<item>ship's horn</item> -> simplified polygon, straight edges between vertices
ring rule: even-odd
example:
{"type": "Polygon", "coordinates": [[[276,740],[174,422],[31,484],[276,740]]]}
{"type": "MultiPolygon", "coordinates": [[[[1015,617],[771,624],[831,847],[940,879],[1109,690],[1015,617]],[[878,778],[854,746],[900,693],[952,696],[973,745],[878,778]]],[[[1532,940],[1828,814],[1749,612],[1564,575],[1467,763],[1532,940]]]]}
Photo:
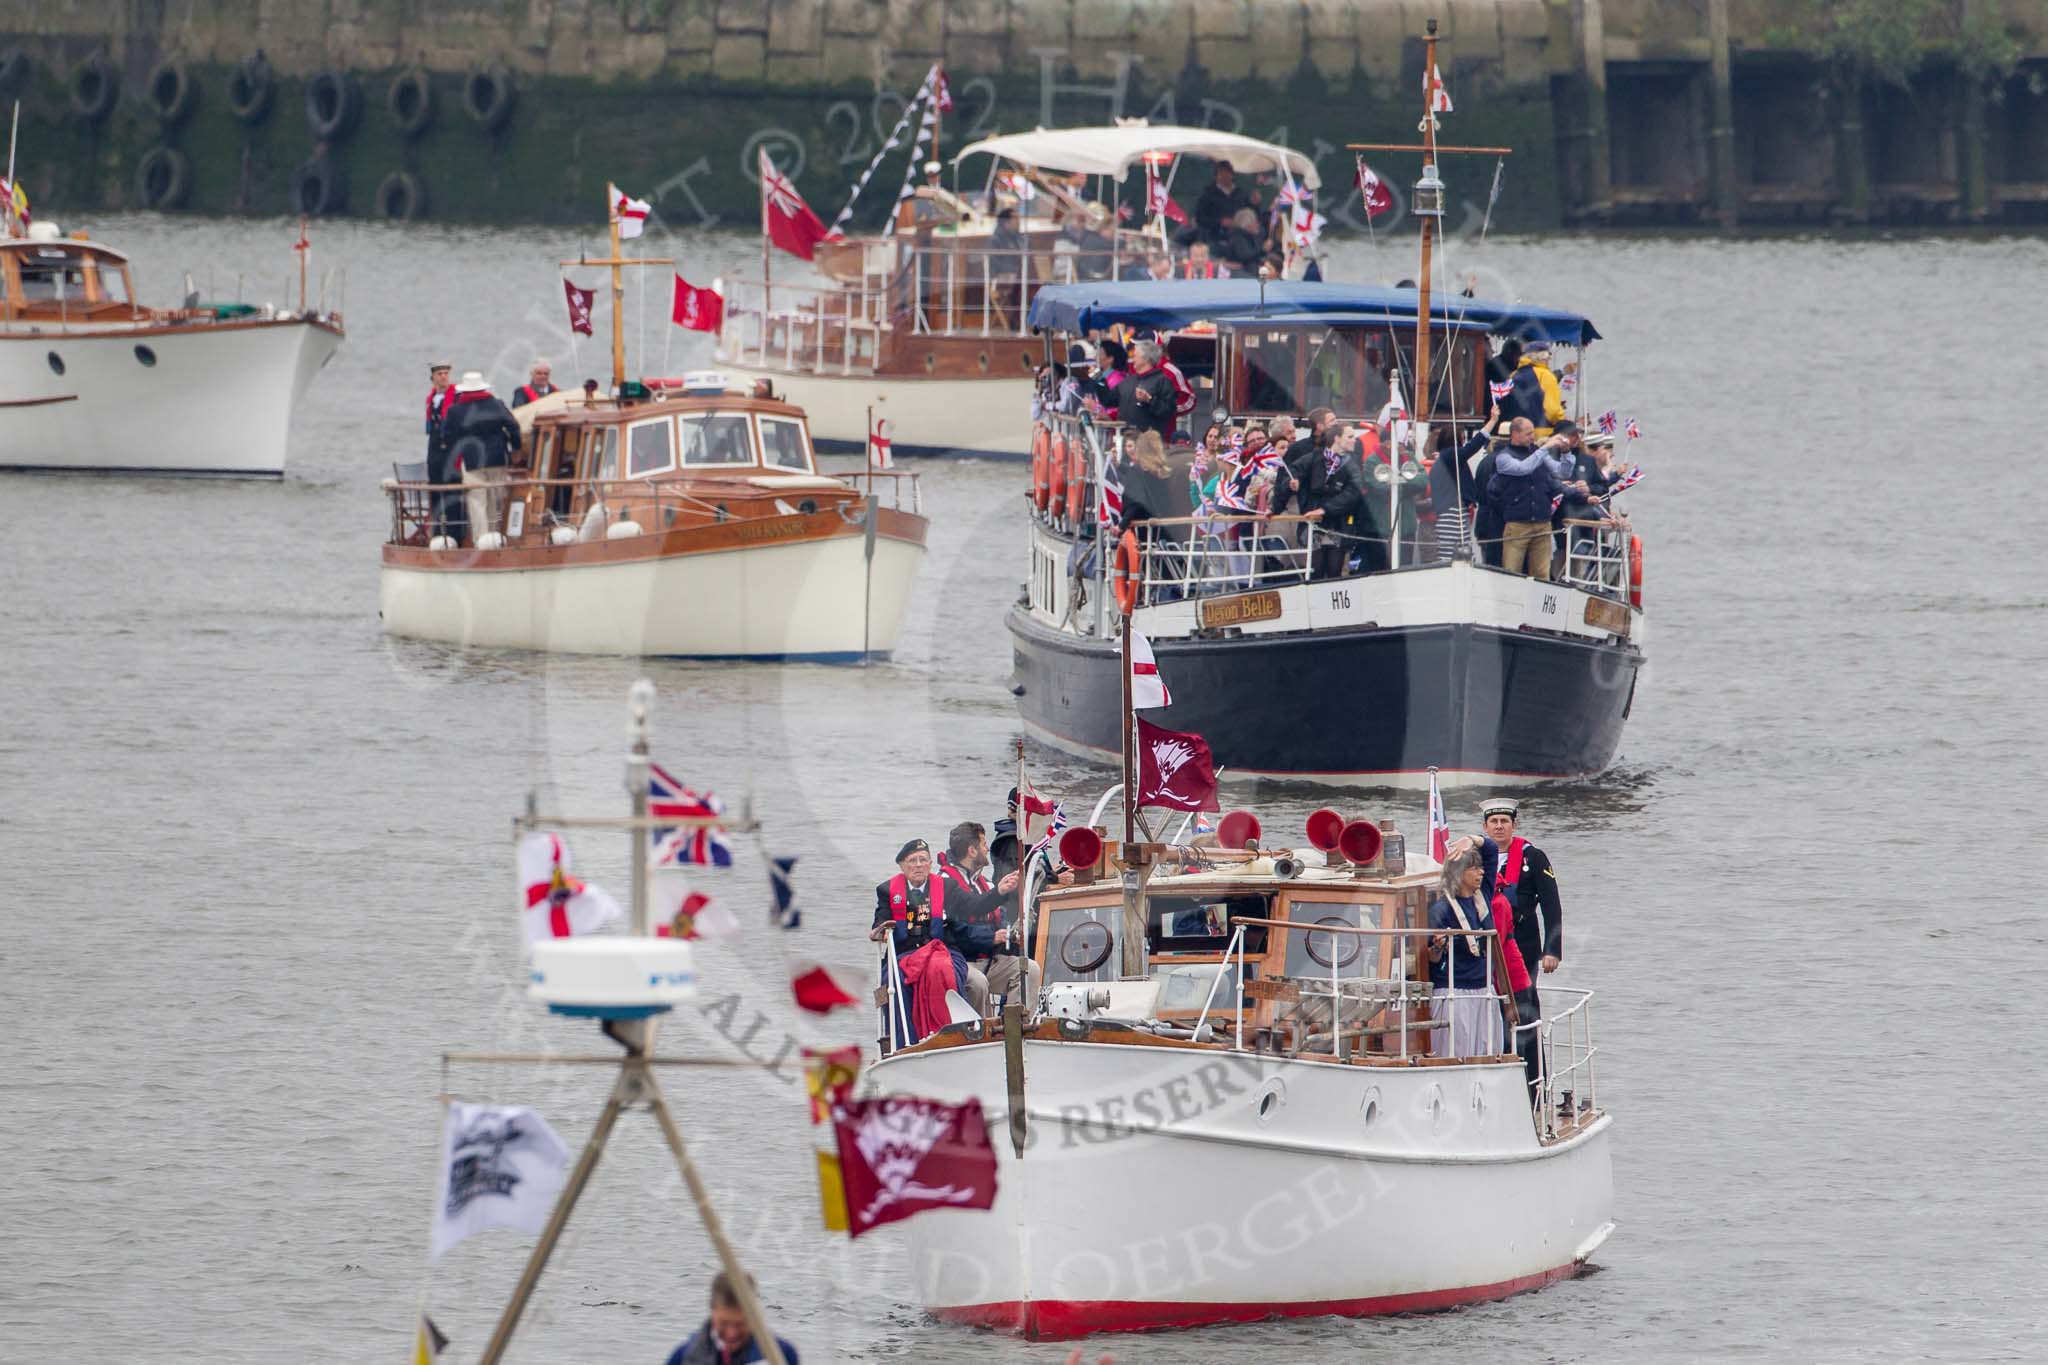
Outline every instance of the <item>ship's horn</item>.
{"type": "Polygon", "coordinates": [[[1072,868],[1093,868],[1100,858],[1103,850],[1103,838],[1094,828],[1076,825],[1070,827],[1059,836],[1057,847],[1062,861],[1072,868]]]}
{"type": "Polygon", "coordinates": [[[1331,808],[1321,808],[1309,814],[1306,827],[1307,837],[1312,846],[1326,853],[1336,850],[1345,822],[1340,813],[1331,808]]]}
{"type": "Polygon", "coordinates": [[[1370,864],[1379,854],[1383,844],[1383,836],[1376,825],[1366,820],[1355,820],[1344,825],[1338,840],[1338,849],[1348,861],[1356,865],[1370,864]]]}
{"type": "Polygon", "coordinates": [[[1220,819],[1217,830],[1218,843],[1222,847],[1232,849],[1246,849],[1254,846],[1261,833],[1261,825],[1256,816],[1248,811],[1240,809],[1225,813],[1220,819]]]}

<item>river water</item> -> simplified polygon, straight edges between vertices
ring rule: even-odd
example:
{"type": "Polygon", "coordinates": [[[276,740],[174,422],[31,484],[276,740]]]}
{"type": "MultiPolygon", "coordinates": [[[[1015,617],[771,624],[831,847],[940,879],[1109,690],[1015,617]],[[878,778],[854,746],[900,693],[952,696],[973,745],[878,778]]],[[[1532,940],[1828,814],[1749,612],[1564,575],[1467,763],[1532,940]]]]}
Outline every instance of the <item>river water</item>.
{"type": "MultiPolygon", "coordinates": [[[[933,548],[895,661],[866,669],[649,663],[474,653],[384,639],[375,613],[382,474],[415,454],[428,360],[486,369],[503,393],[538,346],[565,382],[602,371],[599,350],[568,351],[553,260],[577,245],[537,231],[319,226],[315,267],[346,262],[349,343],[302,408],[283,484],[7,478],[0,826],[12,869],[0,1065],[0,1359],[401,1359],[420,1302],[471,1359],[517,1274],[526,1239],[494,1232],[426,1262],[440,1094],[534,1104],[576,1146],[605,1093],[599,1069],[440,1068],[448,1048],[604,1050],[590,1029],[540,1016],[519,997],[508,823],[531,786],[556,810],[618,810],[625,688],[644,673],[660,686],[655,752],[665,767],[753,808],[774,851],[795,854],[811,949],[858,970],[874,884],[902,839],[997,815],[1017,734],[1002,613],[1023,577],[1015,466],[923,464],[933,548]]],[[[2048,1353],[2048,1154],[2038,1116],[2048,932],[2028,891],[2048,713],[2045,557],[2028,502],[2039,350],[2025,301],[2048,263],[2040,238],[1496,238],[1457,253],[1489,291],[1587,311],[1610,338],[1592,351],[1591,400],[1639,417],[1649,478],[1631,500],[1646,546],[1652,659],[1613,773],[1531,794],[1524,827],[1561,869],[1568,927],[1563,982],[1600,990],[1601,1100],[1613,1110],[1617,1231],[1584,1278],[1493,1306],[1399,1320],[1270,1324],[1113,1341],[1118,1361],[1429,1359],[2036,1359],[2048,1353]]],[[[670,1098],[782,1329],[810,1359],[1060,1361],[1065,1351],[937,1325],[920,1314],[894,1232],[851,1243],[816,1232],[810,1130],[790,1070],[671,1070],[670,1098]]],[[[515,1359],[657,1361],[700,1320],[712,1255],[650,1120],[629,1115],[536,1298],[515,1359]]],[[[707,1005],[665,1026],[664,1051],[732,1059],[859,1036],[859,1024],[808,1029],[788,1006],[775,945],[761,935],[701,955],[707,1005]]],[[[141,218],[95,225],[140,262],[145,297],[167,299],[181,270],[273,298],[290,267],[290,226],[141,218]]],[[[691,236],[662,242],[698,281],[757,260],[751,238],[691,236]]],[[[1341,246],[1333,275],[1388,281],[1409,272],[1407,244],[1341,246]]],[[[1110,774],[1034,751],[1034,781],[1084,807],[1110,774]]],[[[707,883],[753,927],[765,900],[745,837],[740,871],[707,883]]],[[[583,869],[624,891],[623,839],[579,839],[583,869]]],[[[672,372],[705,355],[701,339],[666,344],[656,295],[644,351],[672,372]]],[[[1296,829],[1314,791],[1253,791],[1270,828],[1296,829]]],[[[1350,804],[1421,825],[1419,801],[1391,796],[1350,804]]],[[[1371,701],[1302,696],[1305,714],[1371,701]]]]}

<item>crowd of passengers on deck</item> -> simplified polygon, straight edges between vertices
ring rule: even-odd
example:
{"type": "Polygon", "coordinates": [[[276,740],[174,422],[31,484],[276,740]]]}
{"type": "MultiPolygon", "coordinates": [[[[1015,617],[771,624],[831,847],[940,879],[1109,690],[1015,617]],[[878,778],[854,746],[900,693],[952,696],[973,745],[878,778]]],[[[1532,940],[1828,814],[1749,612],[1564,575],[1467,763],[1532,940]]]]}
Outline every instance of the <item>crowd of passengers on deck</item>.
{"type": "Polygon", "coordinates": [[[1344,422],[1328,407],[1252,420],[1195,422],[1196,394],[1155,336],[1127,341],[1111,336],[1092,339],[1092,351],[1042,368],[1033,397],[1033,417],[1122,424],[1096,520],[1112,537],[1149,520],[1158,540],[1220,542],[1236,586],[1303,574],[1322,579],[1388,570],[1397,536],[1404,566],[1465,556],[1506,571],[1546,579],[1563,576],[1567,536],[1584,539],[1628,524],[1612,504],[1613,493],[1633,466],[1616,461],[1611,434],[1584,433],[1567,416],[1546,343],[1508,340],[1487,363],[1501,397],[1461,443],[1451,423],[1436,425],[1421,463],[1409,456],[1414,430],[1399,400],[1399,374],[1385,375],[1393,397],[1372,421],[1344,422]]]}

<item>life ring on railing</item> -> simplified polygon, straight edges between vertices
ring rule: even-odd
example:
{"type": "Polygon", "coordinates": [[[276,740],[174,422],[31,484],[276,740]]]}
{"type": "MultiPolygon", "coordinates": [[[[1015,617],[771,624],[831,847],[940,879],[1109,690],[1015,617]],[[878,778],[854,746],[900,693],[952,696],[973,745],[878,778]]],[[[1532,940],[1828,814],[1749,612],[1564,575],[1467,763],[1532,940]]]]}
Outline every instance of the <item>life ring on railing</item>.
{"type": "Polygon", "coordinates": [[[1036,508],[1042,512],[1047,507],[1048,493],[1048,467],[1050,459],[1050,441],[1034,440],[1032,459],[1032,480],[1031,497],[1036,508]]]}
{"type": "Polygon", "coordinates": [[[1057,454],[1049,463],[1048,477],[1049,481],[1049,509],[1055,516],[1063,512],[1068,499],[1069,452],[1065,442],[1056,447],[1057,454]]]}
{"type": "Polygon", "coordinates": [[[1640,537],[1632,534],[1630,538],[1628,550],[1629,560],[1629,599],[1632,607],[1641,610],[1643,602],[1643,581],[1644,577],[1643,550],[1640,537]]]}
{"type": "Polygon", "coordinates": [[[1127,528],[1117,543],[1112,566],[1111,587],[1114,598],[1121,612],[1129,616],[1137,603],[1141,574],[1141,556],[1135,532],[1127,528]]]}
{"type": "Polygon", "coordinates": [[[1070,525],[1078,527],[1081,520],[1087,482],[1084,447],[1078,440],[1071,448],[1068,472],[1066,515],[1070,525]]]}

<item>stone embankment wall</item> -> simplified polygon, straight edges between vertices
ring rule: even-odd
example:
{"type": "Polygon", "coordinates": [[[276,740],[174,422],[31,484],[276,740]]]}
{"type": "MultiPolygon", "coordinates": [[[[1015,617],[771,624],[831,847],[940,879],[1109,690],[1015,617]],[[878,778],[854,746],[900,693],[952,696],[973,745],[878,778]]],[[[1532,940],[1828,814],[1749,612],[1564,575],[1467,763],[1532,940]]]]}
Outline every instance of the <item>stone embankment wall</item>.
{"type": "MultiPolygon", "coordinates": [[[[828,217],[934,61],[945,63],[958,105],[941,132],[949,149],[986,133],[1132,117],[1226,126],[1285,141],[1313,155],[1334,191],[1350,182],[1346,141],[1411,142],[1419,114],[1424,21],[1439,21],[1443,72],[1458,104],[1446,133],[1461,142],[1515,147],[1495,222],[1526,229],[1566,222],[2025,218],[2048,202],[2048,5],[1956,0],[1961,19],[2009,36],[2005,65],[1988,77],[1934,61],[1895,85],[1860,79],[1808,48],[1820,0],[752,0],[188,0],[18,0],[0,15],[0,93],[23,100],[21,178],[38,205],[56,213],[138,205],[257,215],[315,211],[473,221],[592,222],[607,179],[651,197],[672,224],[752,219],[756,149],[765,145],[828,217]]],[[[1468,161],[1446,166],[1454,203],[1476,215],[1493,168],[1468,161]]],[[[902,175],[900,159],[880,173],[877,213],[902,175]]],[[[1411,181],[1413,159],[1389,158],[1388,179],[1411,181]]],[[[1362,224],[1325,193],[1338,223],[1362,224]]]]}

